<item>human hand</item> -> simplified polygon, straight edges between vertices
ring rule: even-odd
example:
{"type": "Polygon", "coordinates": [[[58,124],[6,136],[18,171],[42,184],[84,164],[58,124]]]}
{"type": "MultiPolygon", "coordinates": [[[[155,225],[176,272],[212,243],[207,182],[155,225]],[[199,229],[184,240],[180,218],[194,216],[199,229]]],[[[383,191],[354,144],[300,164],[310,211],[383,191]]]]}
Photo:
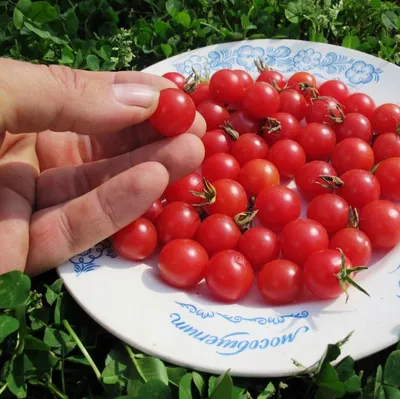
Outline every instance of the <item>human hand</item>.
{"type": "Polygon", "coordinates": [[[108,237],[143,214],[154,201],[161,196],[167,185],[196,169],[204,158],[204,148],[199,138],[205,133],[205,122],[198,113],[188,134],[162,140],[146,121],[157,108],[159,90],[175,85],[163,78],[139,72],[96,72],[78,71],[58,66],[45,67],[0,58],[0,274],[12,270],[20,270],[30,274],[37,274],[60,264],[77,253],[81,252],[108,237]]]}

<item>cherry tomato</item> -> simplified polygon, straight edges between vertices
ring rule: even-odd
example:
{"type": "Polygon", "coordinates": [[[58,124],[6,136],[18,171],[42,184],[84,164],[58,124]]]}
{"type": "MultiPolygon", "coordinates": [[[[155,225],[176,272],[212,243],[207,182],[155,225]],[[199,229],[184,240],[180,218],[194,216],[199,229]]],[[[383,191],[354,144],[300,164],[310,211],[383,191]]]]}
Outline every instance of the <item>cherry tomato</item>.
{"type": "Polygon", "coordinates": [[[297,137],[300,132],[300,125],[297,119],[293,116],[287,113],[283,112],[279,112],[266,119],[263,127],[264,135],[264,139],[271,145],[279,140],[284,139],[289,139],[293,140],[297,137]]]}
{"type": "Polygon", "coordinates": [[[307,103],[304,97],[299,93],[295,90],[291,89],[283,89],[279,94],[280,99],[280,103],[279,112],[284,112],[293,115],[298,121],[302,121],[306,115],[307,111],[307,103]]]}
{"type": "Polygon", "coordinates": [[[283,74],[275,70],[268,70],[260,73],[260,74],[257,78],[256,82],[264,82],[270,84],[275,87],[275,84],[278,88],[282,89],[286,84],[286,80],[283,74]]]}
{"type": "Polygon", "coordinates": [[[279,184],[280,180],[278,171],[274,165],[270,162],[266,160],[260,159],[256,159],[248,162],[244,164],[237,178],[239,182],[250,195],[256,195],[264,188],[270,186],[279,184]]]}
{"type": "Polygon", "coordinates": [[[207,131],[218,129],[222,126],[225,121],[229,119],[229,114],[226,108],[220,103],[210,100],[202,102],[197,106],[197,111],[202,115],[206,122],[207,127],[207,131]]]}
{"type": "Polygon", "coordinates": [[[371,243],[369,239],[365,233],[357,228],[348,227],[350,228],[345,228],[339,231],[331,238],[329,246],[331,249],[335,249],[340,248],[348,258],[351,262],[353,266],[362,266],[367,267],[371,259],[372,254],[372,250],[371,243]]]}
{"type": "Polygon", "coordinates": [[[301,129],[296,139],[305,151],[308,160],[328,160],[335,148],[336,142],[336,137],[333,129],[325,124],[319,123],[309,123],[301,129]]]}
{"type": "Polygon", "coordinates": [[[339,175],[340,175],[350,170],[355,169],[371,170],[374,164],[374,154],[370,145],[363,140],[356,138],[347,138],[339,143],[336,147],[333,152],[331,161],[333,166],[339,175]]]}
{"type": "Polygon", "coordinates": [[[145,218],[146,218],[152,222],[154,222],[157,218],[161,212],[163,208],[163,206],[160,200],[156,200],[150,207],[143,216],[145,218]]]}
{"type": "Polygon", "coordinates": [[[288,82],[288,86],[291,86],[300,83],[306,83],[315,87],[317,87],[317,82],[314,76],[311,74],[307,72],[300,71],[295,73],[289,78],[288,82]]]}
{"type": "Polygon", "coordinates": [[[257,82],[250,86],[247,90],[243,98],[243,106],[244,110],[254,117],[260,119],[265,118],[270,116],[278,111],[280,101],[278,92],[274,88],[273,86],[267,83],[263,82],[257,82]]]}
{"type": "Polygon", "coordinates": [[[184,76],[181,74],[177,72],[168,72],[161,76],[171,81],[176,84],[176,85],[179,89],[183,90],[185,81],[186,80],[184,76]]]}
{"type": "Polygon", "coordinates": [[[196,113],[196,108],[192,99],[180,89],[169,88],[160,91],[159,102],[156,110],[150,118],[149,122],[157,132],[165,136],[175,136],[184,133],[190,128],[194,121],[196,113]]]}
{"type": "Polygon", "coordinates": [[[268,302],[275,305],[282,305],[295,302],[300,296],[303,290],[303,273],[300,267],[291,261],[284,259],[277,259],[265,264],[258,275],[257,282],[258,290],[263,298],[268,302]]]}
{"type": "Polygon", "coordinates": [[[337,176],[336,172],[330,163],[322,161],[313,161],[304,165],[299,169],[295,175],[295,181],[297,188],[304,199],[308,201],[320,194],[327,193],[327,189],[316,183],[323,183],[323,180],[320,179],[320,176],[337,176]]]}
{"type": "Polygon", "coordinates": [[[206,101],[210,101],[214,100],[214,99],[209,89],[209,83],[199,83],[193,92],[189,94],[196,106],[206,101]]]}
{"type": "MultiPolygon", "coordinates": [[[[317,297],[323,299],[332,299],[338,297],[343,293],[343,289],[337,276],[337,275],[341,269],[342,263],[341,253],[337,250],[330,249],[326,249],[312,254],[305,263],[303,272],[304,274],[304,282],[308,289],[317,297]]],[[[345,256],[344,259],[346,269],[352,268],[352,264],[349,259],[345,256]]]]}
{"type": "Polygon", "coordinates": [[[301,202],[299,197],[293,190],[281,185],[276,185],[265,188],[259,192],[255,202],[255,209],[258,210],[257,217],[261,222],[261,223],[275,231],[280,231],[290,222],[298,218],[301,212],[301,202]]]}
{"type": "Polygon", "coordinates": [[[190,288],[198,284],[204,278],[206,269],[209,259],[206,251],[200,244],[193,240],[187,239],[175,239],[164,246],[161,250],[158,259],[158,269],[161,276],[169,285],[179,288],[190,288]]]}
{"type": "Polygon", "coordinates": [[[314,122],[319,123],[323,123],[329,125],[334,125],[335,123],[339,123],[343,121],[341,110],[339,103],[335,99],[328,97],[327,98],[319,97],[311,102],[307,110],[306,117],[307,124],[314,122]]]}
{"type": "Polygon", "coordinates": [[[398,134],[388,133],[384,133],[379,135],[378,135],[372,146],[373,152],[374,150],[375,162],[377,163],[385,159],[395,157],[400,157],[400,137],[398,134]]]}
{"type": "Polygon", "coordinates": [[[256,159],[264,159],[268,151],[268,146],[263,138],[253,133],[248,133],[240,136],[237,140],[233,142],[231,151],[231,155],[233,155],[239,163],[241,165],[242,165],[251,160],[256,159]]]}
{"type": "Polygon", "coordinates": [[[371,242],[373,248],[378,249],[391,249],[399,243],[400,239],[400,211],[398,205],[386,200],[376,200],[366,205],[360,212],[360,229],[367,235],[371,242]]]}
{"type": "Polygon", "coordinates": [[[340,104],[349,94],[349,90],[347,86],[345,84],[338,80],[328,80],[321,84],[318,90],[321,97],[322,96],[327,97],[331,97],[338,101],[340,104]]]}
{"type": "Polygon", "coordinates": [[[278,258],[280,250],[280,243],[279,239],[272,230],[261,226],[257,226],[248,230],[240,237],[237,248],[251,264],[254,270],[260,270],[263,265],[274,259],[278,258]]]}
{"type": "Polygon", "coordinates": [[[193,172],[168,186],[164,193],[165,199],[169,202],[174,202],[179,201],[184,202],[190,204],[197,204],[202,202],[202,199],[193,195],[190,191],[201,192],[204,190],[204,186],[201,175],[197,173],[193,172]]]}
{"type": "Polygon", "coordinates": [[[336,193],[345,199],[349,205],[360,210],[369,203],[380,198],[380,186],[378,181],[374,175],[366,170],[354,169],[345,173],[340,177],[344,184],[343,186],[337,189],[336,193]]]}
{"type": "Polygon", "coordinates": [[[330,234],[334,233],[346,227],[349,219],[349,206],[345,200],[336,194],[328,193],[319,195],[312,200],[309,205],[307,211],[307,217],[320,223],[326,230],[330,234]]]}
{"type": "Polygon", "coordinates": [[[246,89],[254,83],[254,81],[251,75],[247,72],[243,70],[234,70],[237,76],[238,75],[245,87],[245,89],[246,89]]]}
{"type": "Polygon", "coordinates": [[[182,202],[173,202],[166,205],[158,217],[155,223],[157,229],[159,240],[162,244],[164,244],[178,238],[184,238],[191,239],[196,233],[201,223],[200,218],[194,207],[182,202]]]}
{"type": "Polygon", "coordinates": [[[350,113],[346,114],[343,122],[335,125],[335,131],[338,143],[339,142],[347,138],[358,138],[363,140],[368,143],[372,141],[373,131],[372,126],[368,118],[363,115],[359,113],[350,113]]]}
{"type": "Polygon", "coordinates": [[[312,253],[328,248],[329,242],[328,234],[323,226],[319,223],[310,219],[295,219],[284,227],[281,236],[281,248],[283,257],[294,262],[300,266],[302,266],[312,253]]]}
{"type": "Polygon", "coordinates": [[[261,127],[261,121],[253,117],[241,109],[237,111],[232,113],[229,118],[229,121],[232,126],[239,134],[252,133],[258,133],[261,127]]]}
{"type": "Polygon", "coordinates": [[[208,213],[212,214],[221,213],[233,217],[238,214],[246,211],[248,203],[247,195],[244,188],[236,181],[229,179],[221,179],[214,182],[213,184],[216,194],[215,202],[209,205],[205,208],[208,213]]]}
{"type": "Polygon", "coordinates": [[[389,158],[381,162],[378,167],[375,173],[375,176],[379,182],[381,190],[381,196],[386,199],[397,202],[400,201],[400,156],[395,158],[389,158]]]}
{"type": "Polygon", "coordinates": [[[202,168],[202,174],[208,181],[212,183],[217,180],[222,179],[235,179],[238,175],[240,171],[240,165],[236,159],[232,155],[224,153],[216,153],[207,158],[203,163],[202,168]]]}
{"type": "Polygon", "coordinates": [[[202,139],[203,144],[205,149],[205,159],[212,155],[218,153],[229,153],[231,149],[232,143],[232,139],[221,129],[217,129],[206,132],[202,139]]]}
{"type": "Polygon", "coordinates": [[[295,141],[287,139],[283,139],[275,143],[269,150],[267,154],[267,159],[275,165],[278,170],[281,177],[284,178],[289,178],[293,177],[299,168],[305,164],[306,160],[306,156],[304,151],[300,144],[295,141]]]}
{"type": "Polygon", "coordinates": [[[212,295],[221,301],[232,302],[237,301],[243,297],[244,297],[251,287],[254,275],[251,265],[241,253],[233,250],[227,250],[215,254],[209,261],[206,271],[206,283],[212,295]]]}
{"type": "Polygon", "coordinates": [[[364,93],[354,93],[345,98],[342,103],[345,114],[355,113],[359,113],[371,120],[372,115],[374,110],[376,106],[372,98],[364,93]]]}
{"type": "Polygon", "coordinates": [[[371,120],[373,127],[378,134],[389,133],[395,133],[399,126],[400,122],[400,108],[397,104],[387,103],[379,106],[374,110],[371,120]]]}
{"type": "Polygon", "coordinates": [[[115,252],[125,258],[132,260],[141,260],[146,258],[153,254],[157,245],[157,233],[156,229],[151,221],[143,217],[139,217],[138,219],[121,229],[112,236],[112,241],[115,252]]]}
{"type": "Polygon", "coordinates": [[[239,75],[235,71],[227,69],[221,69],[214,73],[211,77],[209,84],[210,90],[214,98],[221,102],[225,104],[233,103],[239,100],[244,96],[246,89],[245,83],[239,75]]]}

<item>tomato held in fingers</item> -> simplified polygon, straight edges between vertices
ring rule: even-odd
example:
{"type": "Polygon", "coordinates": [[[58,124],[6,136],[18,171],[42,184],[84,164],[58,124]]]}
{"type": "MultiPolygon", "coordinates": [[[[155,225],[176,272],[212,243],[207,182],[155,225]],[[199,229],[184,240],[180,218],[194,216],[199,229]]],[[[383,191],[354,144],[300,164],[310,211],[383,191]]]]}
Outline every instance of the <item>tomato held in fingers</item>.
{"type": "Polygon", "coordinates": [[[237,248],[245,257],[250,263],[254,270],[260,270],[262,266],[272,260],[277,259],[280,251],[280,240],[272,230],[261,226],[257,226],[248,230],[240,237],[237,248]]]}
{"type": "Polygon", "coordinates": [[[271,85],[267,83],[263,82],[257,82],[250,86],[247,90],[243,98],[243,106],[244,110],[254,117],[259,119],[266,118],[277,112],[279,107],[280,101],[279,95],[275,88],[271,85]]]}
{"type": "Polygon", "coordinates": [[[374,129],[378,134],[389,133],[395,133],[399,130],[400,122],[400,108],[397,104],[387,103],[379,106],[374,110],[371,120],[374,129]]]}
{"type": "Polygon", "coordinates": [[[194,172],[173,183],[168,186],[164,193],[165,198],[168,202],[172,202],[181,201],[190,204],[197,204],[203,201],[201,198],[197,197],[191,193],[192,191],[197,192],[201,192],[204,190],[204,186],[202,178],[200,174],[194,172]]]}
{"type": "Polygon", "coordinates": [[[270,84],[274,87],[277,87],[282,90],[286,83],[286,80],[283,74],[275,70],[268,70],[260,73],[256,80],[258,82],[264,82],[270,84]]]}
{"type": "Polygon", "coordinates": [[[258,275],[257,282],[258,290],[263,298],[269,303],[276,305],[282,305],[295,302],[300,296],[303,290],[303,271],[297,264],[285,259],[277,259],[265,264],[258,275]]]}
{"type": "Polygon", "coordinates": [[[191,239],[196,233],[201,223],[200,218],[194,207],[182,202],[173,202],[166,205],[158,217],[155,223],[157,229],[159,240],[162,244],[168,243],[168,242],[178,238],[184,238],[191,239]]]}
{"type": "Polygon", "coordinates": [[[239,110],[232,113],[229,118],[230,125],[240,134],[251,133],[258,133],[261,127],[261,123],[260,119],[255,118],[243,110],[239,110]]]}
{"type": "Polygon", "coordinates": [[[334,126],[335,131],[337,140],[339,142],[347,138],[358,138],[363,140],[369,144],[372,140],[373,132],[372,126],[368,118],[363,115],[359,113],[350,113],[345,115],[343,122],[338,124],[334,126]]]}
{"type": "Polygon", "coordinates": [[[252,267],[245,257],[239,252],[232,250],[227,250],[215,254],[209,261],[206,271],[206,283],[212,295],[217,299],[228,302],[232,302],[240,300],[249,290],[252,284],[254,275],[252,267]]]}
{"type": "Polygon", "coordinates": [[[158,269],[161,276],[169,285],[179,288],[190,288],[196,285],[204,278],[206,269],[209,259],[206,251],[200,244],[193,240],[187,239],[177,239],[167,243],[161,250],[158,259],[158,269]]]}
{"type": "Polygon", "coordinates": [[[381,162],[378,167],[375,173],[375,176],[379,182],[381,190],[381,197],[396,202],[400,201],[400,158],[398,157],[396,158],[389,158],[381,162]]]}
{"type": "Polygon", "coordinates": [[[160,200],[156,200],[150,207],[143,216],[152,222],[154,222],[157,218],[161,212],[163,208],[163,206],[160,200]]]}
{"type": "Polygon", "coordinates": [[[338,80],[329,80],[323,83],[322,83],[318,89],[320,96],[328,97],[332,97],[340,103],[342,103],[349,94],[349,90],[347,86],[342,82],[338,80]]]}
{"type": "Polygon", "coordinates": [[[323,226],[319,223],[310,219],[296,219],[285,226],[281,235],[281,248],[283,257],[294,262],[301,267],[311,254],[317,251],[328,248],[329,242],[328,234],[323,226]]]}
{"type": "Polygon", "coordinates": [[[214,100],[214,99],[209,89],[209,83],[199,83],[193,92],[189,94],[196,106],[206,101],[210,101],[214,100]]]}
{"type": "Polygon", "coordinates": [[[160,91],[159,102],[156,110],[150,118],[149,122],[157,132],[165,136],[175,136],[186,132],[194,122],[196,113],[196,107],[191,97],[179,89],[168,88],[160,91]]]}
{"type": "Polygon", "coordinates": [[[239,100],[244,96],[246,89],[245,83],[239,74],[232,70],[226,69],[221,69],[214,73],[211,77],[209,84],[210,90],[214,98],[221,102],[225,104],[233,103],[239,100]]]}
{"type": "Polygon", "coordinates": [[[374,152],[375,160],[376,163],[388,158],[396,157],[400,157],[400,135],[396,133],[397,134],[389,133],[379,134],[374,142],[372,148],[374,152]]]}
{"type": "Polygon", "coordinates": [[[266,157],[268,150],[268,146],[263,138],[255,134],[251,133],[246,133],[248,134],[241,135],[238,139],[233,142],[231,150],[231,155],[233,155],[239,163],[241,165],[242,165],[251,160],[256,159],[262,159],[266,157]]]}
{"type": "Polygon", "coordinates": [[[276,185],[262,189],[257,196],[254,207],[258,212],[257,217],[263,225],[275,231],[280,231],[290,222],[298,218],[301,212],[301,202],[299,196],[293,191],[291,189],[281,185],[276,185]]]}
{"type": "Polygon", "coordinates": [[[300,125],[297,119],[293,116],[287,113],[283,112],[279,112],[274,114],[269,118],[267,118],[264,125],[262,129],[264,133],[264,138],[270,145],[280,140],[285,139],[290,139],[294,140],[300,132],[300,125]]]}
{"type": "Polygon", "coordinates": [[[232,155],[224,153],[216,153],[207,158],[203,163],[202,168],[202,174],[208,181],[212,183],[217,180],[222,179],[235,179],[238,175],[240,171],[240,165],[236,159],[232,155]]]}
{"type": "Polygon", "coordinates": [[[354,93],[345,98],[342,103],[345,114],[355,113],[359,113],[371,120],[374,110],[376,106],[372,98],[364,93],[354,93]]]}
{"type": "Polygon", "coordinates": [[[348,138],[338,143],[333,152],[331,162],[337,173],[340,175],[350,170],[354,169],[371,170],[374,164],[374,154],[370,145],[363,140],[356,138],[348,138]]]}
{"type": "MultiPolygon", "coordinates": [[[[229,117],[229,114],[227,110],[224,105],[218,102],[210,100],[207,100],[197,105],[197,111],[202,115],[206,122],[207,127],[207,131],[213,130],[215,129],[219,129],[229,117]]],[[[179,116],[176,117],[179,118],[179,116]]]]}
{"type": "Polygon", "coordinates": [[[307,124],[314,122],[319,123],[323,123],[329,125],[334,125],[343,122],[344,118],[344,115],[340,105],[335,99],[328,97],[319,97],[311,102],[307,110],[306,117],[307,124]]]}
{"type": "Polygon", "coordinates": [[[161,76],[171,81],[176,84],[177,87],[182,90],[184,89],[184,86],[186,78],[181,74],[177,72],[168,72],[161,76]]]}
{"type": "Polygon", "coordinates": [[[151,221],[143,217],[139,217],[139,218],[114,234],[112,237],[112,242],[115,252],[125,258],[136,261],[145,259],[154,253],[157,245],[157,232],[155,227],[151,221]]]}
{"type": "Polygon", "coordinates": [[[232,143],[232,139],[221,129],[217,129],[206,132],[202,139],[203,144],[205,149],[205,159],[212,155],[218,153],[229,153],[231,149],[232,143]]]}
{"type": "Polygon", "coordinates": [[[305,117],[307,112],[307,103],[304,97],[299,93],[295,90],[289,89],[284,89],[279,93],[280,101],[279,112],[284,112],[294,116],[298,121],[302,121],[305,117]]]}

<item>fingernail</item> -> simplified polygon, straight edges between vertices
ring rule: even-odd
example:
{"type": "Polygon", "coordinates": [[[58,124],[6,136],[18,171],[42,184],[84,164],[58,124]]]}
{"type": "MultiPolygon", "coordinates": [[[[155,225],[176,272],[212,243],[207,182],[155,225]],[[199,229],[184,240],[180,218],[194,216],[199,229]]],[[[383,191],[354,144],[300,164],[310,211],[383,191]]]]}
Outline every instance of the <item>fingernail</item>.
{"type": "Polygon", "coordinates": [[[126,83],[128,84],[116,84],[112,85],[112,89],[117,100],[121,103],[125,105],[133,106],[137,106],[145,108],[149,108],[158,100],[159,94],[158,90],[150,86],[142,84],[126,83]]]}

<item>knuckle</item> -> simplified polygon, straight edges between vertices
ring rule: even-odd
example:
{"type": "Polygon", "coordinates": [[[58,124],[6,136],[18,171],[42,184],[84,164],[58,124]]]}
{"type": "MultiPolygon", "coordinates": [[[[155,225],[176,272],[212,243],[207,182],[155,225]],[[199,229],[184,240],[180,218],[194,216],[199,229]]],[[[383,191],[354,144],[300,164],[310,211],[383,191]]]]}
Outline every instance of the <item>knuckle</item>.
{"type": "Polygon", "coordinates": [[[102,213],[105,217],[107,221],[110,225],[111,229],[115,232],[119,230],[123,227],[119,221],[119,219],[113,203],[111,203],[107,195],[101,195],[100,191],[99,190],[95,190],[96,193],[99,206],[102,213]]]}
{"type": "Polygon", "coordinates": [[[68,246],[68,249],[70,253],[74,253],[78,252],[78,246],[76,241],[74,237],[74,231],[72,223],[68,214],[61,209],[59,213],[58,224],[59,228],[64,239],[68,246]]]}

